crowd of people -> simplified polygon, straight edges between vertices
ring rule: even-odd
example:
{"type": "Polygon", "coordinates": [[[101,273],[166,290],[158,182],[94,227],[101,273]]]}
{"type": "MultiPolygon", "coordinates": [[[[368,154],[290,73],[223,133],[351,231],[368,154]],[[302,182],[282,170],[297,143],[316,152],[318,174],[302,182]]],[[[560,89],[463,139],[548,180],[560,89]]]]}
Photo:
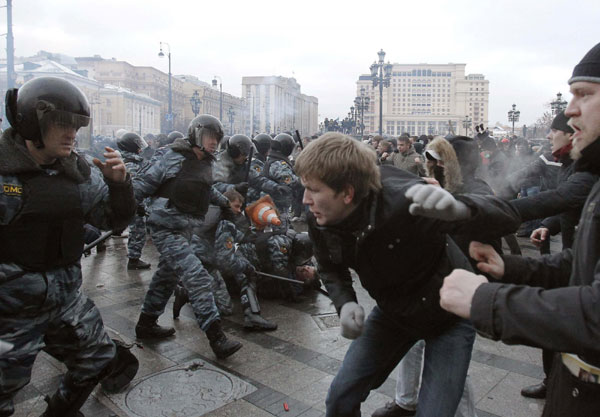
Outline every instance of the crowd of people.
{"type": "Polygon", "coordinates": [[[326,398],[326,416],[360,416],[361,404],[399,365],[395,399],[376,411],[372,416],[476,416],[474,401],[467,374],[476,332],[491,339],[542,347],[546,379],[539,385],[523,388],[522,395],[547,399],[543,416],[600,416],[600,359],[598,345],[600,252],[599,247],[600,43],[577,64],[569,81],[574,99],[553,120],[546,145],[534,149],[525,138],[494,139],[482,125],[475,136],[368,138],[365,143],[338,132],[303,139],[290,133],[225,136],[220,120],[207,114],[194,117],[185,133],[141,137],[134,132],[120,131],[115,138],[95,138],[89,150],[75,150],[76,131],[90,122],[89,104],[82,92],[65,79],[38,77],[7,93],[6,112],[11,126],[0,137],[0,385],[0,417],[14,414],[13,397],[29,382],[35,357],[42,349],[68,367],[55,394],[47,399],[46,417],[81,416],[79,409],[99,382],[108,393],[122,390],[135,377],[139,364],[126,345],[108,336],[96,306],[81,290],[81,260],[85,242],[97,244],[103,230],[118,235],[128,228],[127,270],[151,269],[141,255],[149,236],[160,257],[145,296],[134,331],[139,340],[176,337],[174,328],[157,324],[172,295],[174,319],[188,302],[217,359],[226,359],[243,347],[223,331],[222,317],[233,313],[233,300],[238,298],[248,331],[276,331],[276,317],[262,317],[259,299],[277,298],[292,301],[323,284],[340,317],[341,335],[352,341],[326,398]],[[521,257],[515,233],[529,237],[540,249],[540,258],[521,257]],[[357,298],[351,270],[376,304],[367,317],[357,298]],[[550,235],[562,235],[562,252],[550,254],[550,235]],[[309,232],[297,231],[297,222],[305,223],[309,232]],[[512,254],[501,252],[503,237],[512,254]]]}

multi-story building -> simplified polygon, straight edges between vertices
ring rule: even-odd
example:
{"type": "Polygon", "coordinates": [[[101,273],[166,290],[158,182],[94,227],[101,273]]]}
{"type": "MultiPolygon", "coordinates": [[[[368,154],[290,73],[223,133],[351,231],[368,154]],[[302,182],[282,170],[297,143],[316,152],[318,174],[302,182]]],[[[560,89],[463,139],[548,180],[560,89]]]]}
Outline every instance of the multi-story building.
{"type": "Polygon", "coordinates": [[[246,99],[250,114],[249,118],[251,132],[256,133],[264,132],[269,133],[277,133],[298,130],[303,134],[315,134],[318,130],[318,98],[301,93],[301,85],[293,78],[287,78],[279,76],[251,76],[242,78],[242,97],[246,99]]]}
{"type": "MultiPolygon", "coordinates": [[[[489,95],[489,81],[481,74],[465,74],[465,64],[393,64],[390,86],[383,88],[382,102],[383,116],[383,133],[391,135],[406,133],[413,135],[445,135],[451,132],[458,134],[472,134],[474,125],[488,124],[489,95]],[[467,129],[463,126],[467,115],[471,121],[467,129]]],[[[377,133],[379,129],[379,86],[373,87],[371,75],[361,75],[357,83],[357,95],[364,95],[370,97],[370,105],[364,116],[365,133],[377,133]]]]}
{"type": "MultiPolygon", "coordinates": [[[[76,57],[78,71],[87,71],[87,76],[103,83],[125,88],[138,93],[147,95],[161,103],[161,111],[160,118],[162,131],[167,132],[169,124],[167,118],[168,112],[169,90],[169,75],[153,67],[132,65],[127,62],[114,59],[103,59],[98,55],[91,57],[76,57]]],[[[190,105],[186,100],[186,96],[183,90],[183,82],[172,76],[171,81],[173,122],[173,129],[184,132],[187,127],[184,117],[185,107],[190,105]]]]}
{"type": "Polygon", "coordinates": [[[184,122],[189,123],[195,115],[192,108],[191,99],[197,91],[200,104],[198,110],[198,114],[209,114],[219,118],[221,111],[221,99],[222,101],[222,114],[221,121],[224,127],[225,133],[228,135],[240,133],[246,134],[250,134],[250,126],[248,114],[248,107],[245,99],[223,92],[222,99],[220,90],[203,81],[192,75],[177,75],[176,78],[183,83],[183,91],[185,95],[185,103],[183,116],[184,122]]]}
{"type": "MultiPolygon", "coordinates": [[[[161,103],[146,95],[137,93],[124,88],[104,84],[74,71],[59,63],[48,59],[41,59],[34,62],[24,60],[22,63],[15,65],[16,81],[17,88],[31,79],[43,76],[51,76],[68,80],[82,90],[90,102],[91,121],[89,126],[81,129],[78,133],[78,147],[87,148],[90,144],[90,135],[104,135],[113,136],[117,130],[124,129],[137,132],[143,135],[150,133],[155,134],[160,133],[160,115],[161,103]]],[[[0,83],[4,83],[6,78],[6,72],[0,72],[0,83]]]]}

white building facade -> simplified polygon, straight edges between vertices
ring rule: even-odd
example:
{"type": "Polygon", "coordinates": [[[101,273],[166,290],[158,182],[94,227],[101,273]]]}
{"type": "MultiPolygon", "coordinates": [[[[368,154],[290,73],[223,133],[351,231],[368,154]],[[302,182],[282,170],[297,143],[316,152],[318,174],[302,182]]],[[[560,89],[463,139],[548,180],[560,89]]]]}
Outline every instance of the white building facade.
{"type": "MultiPolygon", "coordinates": [[[[489,95],[489,81],[481,74],[465,74],[466,64],[451,64],[393,64],[390,86],[383,88],[382,102],[383,116],[383,133],[396,136],[405,133],[412,135],[445,135],[449,133],[473,135],[475,125],[488,124],[489,95]],[[465,127],[465,117],[469,118],[468,127],[465,127]]],[[[365,134],[379,132],[379,86],[373,87],[371,75],[361,75],[357,83],[357,96],[363,95],[370,97],[370,105],[364,116],[365,134]]]]}
{"type": "Polygon", "coordinates": [[[242,97],[246,100],[249,113],[250,131],[254,134],[262,132],[271,133],[276,133],[299,130],[302,135],[310,135],[318,132],[318,98],[301,93],[301,87],[294,78],[287,78],[279,76],[253,76],[242,78],[242,97]]]}

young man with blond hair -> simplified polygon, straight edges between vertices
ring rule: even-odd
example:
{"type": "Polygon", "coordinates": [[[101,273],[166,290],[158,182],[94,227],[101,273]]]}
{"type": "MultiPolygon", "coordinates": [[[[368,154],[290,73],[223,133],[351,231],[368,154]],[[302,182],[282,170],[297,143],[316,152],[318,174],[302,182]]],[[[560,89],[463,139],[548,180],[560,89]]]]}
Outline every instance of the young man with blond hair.
{"type": "Polygon", "coordinates": [[[479,196],[462,196],[458,201],[440,187],[426,186],[419,177],[391,166],[377,166],[375,152],[370,147],[339,133],[328,133],[308,145],[298,158],[295,168],[305,187],[303,203],[309,207],[308,228],[314,247],[319,271],[340,317],[342,336],[353,339],[339,371],[332,383],[327,398],[327,416],[360,416],[360,405],[373,389],[381,385],[400,360],[416,341],[424,339],[426,343],[423,379],[417,415],[444,417],[454,415],[463,390],[475,334],[470,323],[442,310],[439,305],[439,290],[444,276],[457,267],[470,268],[467,260],[446,233],[463,229],[482,230],[484,225],[477,220],[483,216],[496,218],[496,234],[501,235],[508,229],[517,227],[518,216],[509,214],[511,207],[498,199],[486,202],[479,196]],[[404,194],[415,185],[419,185],[417,200],[425,192],[429,201],[446,209],[438,212],[438,217],[451,223],[410,215],[427,209],[427,205],[410,208],[411,200],[404,194]],[[366,319],[364,309],[358,304],[349,268],[356,272],[362,285],[377,304],[366,319]],[[458,221],[471,217],[469,224],[458,221]]]}

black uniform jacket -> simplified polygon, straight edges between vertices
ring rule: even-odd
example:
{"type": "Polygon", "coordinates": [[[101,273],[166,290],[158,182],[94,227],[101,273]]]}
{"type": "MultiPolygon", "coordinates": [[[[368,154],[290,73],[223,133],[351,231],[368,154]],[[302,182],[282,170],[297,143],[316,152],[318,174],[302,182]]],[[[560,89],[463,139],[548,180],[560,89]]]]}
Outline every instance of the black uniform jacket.
{"type": "MultiPolygon", "coordinates": [[[[573,249],[568,249],[558,254],[546,256],[540,259],[524,258],[506,255],[503,281],[521,284],[491,283],[481,285],[477,290],[472,301],[471,319],[479,330],[495,339],[500,339],[507,343],[519,343],[558,351],[577,353],[588,362],[600,367],[600,182],[595,183],[583,208],[573,249]]],[[[581,160],[576,162],[575,171],[585,170],[597,176],[600,172],[600,138],[583,150],[581,160]]]]}
{"type": "Polygon", "coordinates": [[[492,235],[501,236],[516,229],[520,221],[518,214],[507,202],[491,196],[463,195],[456,197],[472,208],[473,217],[469,221],[449,223],[409,214],[408,208],[411,202],[404,194],[412,185],[423,182],[419,177],[391,166],[380,166],[383,189],[365,198],[348,218],[341,223],[330,227],[317,226],[314,216],[310,215],[308,220],[309,232],[315,246],[315,255],[318,262],[318,268],[338,313],[345,302],[356,301],[349,268],[356,271],[363,286],[381,309],[400,325],[405,326],[407,331],[416,331],[421,336],[444,327],[456,318],[439,307],[439,290],[445,277],[455,268],[471,269],[469,263],[454,243],[445,234],[467,232],[471,239],[492,235]]]}

